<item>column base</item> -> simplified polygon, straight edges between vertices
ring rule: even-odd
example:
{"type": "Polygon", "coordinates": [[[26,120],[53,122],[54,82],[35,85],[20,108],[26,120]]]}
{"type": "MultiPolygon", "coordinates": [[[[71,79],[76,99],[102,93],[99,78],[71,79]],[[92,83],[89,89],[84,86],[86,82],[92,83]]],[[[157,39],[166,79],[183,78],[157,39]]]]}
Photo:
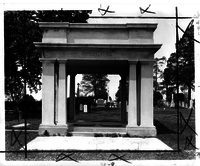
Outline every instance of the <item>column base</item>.
{"type": "Polygon", "coordinates": [[[66,136],[66,135],[68,131],[68,125],[45,125],[41,124],[39,127],[39,135],[42,136],[46,135],[47,136],[66,136]]]}
{"type": "Polygon", "coordinates": [[[144,136],[149,137],[156,137],[157,133],[157,131],[155,127],[128,127],[127,125],[126,129],[126,133],[127,133],[132,136],[139,136],[146,137],[144,136]]]}

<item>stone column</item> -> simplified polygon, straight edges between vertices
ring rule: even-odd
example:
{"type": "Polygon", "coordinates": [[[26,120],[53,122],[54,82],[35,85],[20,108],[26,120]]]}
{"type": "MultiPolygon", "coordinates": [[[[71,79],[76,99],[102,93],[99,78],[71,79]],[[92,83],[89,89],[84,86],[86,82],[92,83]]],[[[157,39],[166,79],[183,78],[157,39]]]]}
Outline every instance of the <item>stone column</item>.
{"type": "Polygon", "coordinates": [[[150,136],[155,136],[156,134],[156,130],[154,125],[153,124],[153,86],[153,61],[149,61],[151,62],[141,62],[141,123],[140,127],[144,128],[145,134],[145,135],[150,136]]]}
{"type": "Polygon", "coordinates": [[[48,126],[54,126],[54,61],[48,61],[44,60],[46,61],[42,61],[43,65],[42,86],[42,122],[40,125],[39,130],[39,134],[44,134],[42,133],[50,127],[48,126]]]}
{"type": "Polygon", "coordinates": [[[66,69],[66,61],[59,61],[59,73],[58,90],[58,121],[57,125],[60,125],[64,127],[65,129],[67,126],[67,114],[66,116],[67,105],[66,101],[67,95],[67,86],[66,69]]]}
{"type": "Polygon", "coordinates": [[[45,125],[54,125],[54,62],[46,61],[44,62],[43,63],[43,69],[42,84],[43,82],[42,89],[42,124],[45,125]]]}
{"type": "Polygon", "coordinates": [[[136,90],[136,62],[128,62],[130,63],[129,74],[129,97],[128,114],[128,124],[126,128],[127,128],[127,133],[132,134],[134,133],[134,128],[138,127],[137,126],[137,107],[136,90]]]}
{"type": "Polygon", "coordinates": [[[69,119],[70,121],[74,121],[75,119],[75,78],[76,74],[70,74],[70,106],[69,115],[69,119]]]}
{"type": "Polygon", "coordinates": [[[120,93],[121,97],[121,122],[126,122],[126,106],[127,108],[126,103],[126,75],[122,74],[124,75],[120,75],[121,77],[121,95],[120,93]]]}

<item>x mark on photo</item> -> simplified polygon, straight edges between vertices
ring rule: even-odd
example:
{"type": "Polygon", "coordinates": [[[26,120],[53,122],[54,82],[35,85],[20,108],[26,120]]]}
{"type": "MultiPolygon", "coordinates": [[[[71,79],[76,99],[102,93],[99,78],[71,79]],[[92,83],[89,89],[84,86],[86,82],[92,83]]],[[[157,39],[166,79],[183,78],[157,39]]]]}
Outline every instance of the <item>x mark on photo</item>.
{"type": "Polygon", "coordinates": [[[155,14],[157,13],[147,10],[150,8],[151,4],[145,9],[141,8],[142,7],[139,8],[141,13],[141,14],[148,13],[155,14]]]}
{"type": "Polygon", "coordinates": [[[128,163],[132,163],[128,161],[129,160],[124,159],[125,154],[120,156],[119,156],[115,154],[111,154],[109,157],[109,161],[118,160],[119,159],[124,161],[128,163]],[[111,159],[110,160],[111,156],[114,156],[116,158],[111,159]]]}
{"type": "Polygon", "coordinates": [[[71,156],[75,153],[67,154],[62,153],[60,154],[56,157],[56,162],[60,161],[66,158],[68,158],[76,162],[79,162],[71,157],[69,156],[71,156]]]}
{"type": "Polygon", "coordinates": [[[14,129],[12,129],[11,136],[11,144],[10,142],[11,146],[15,145],[16,141],[24,150],[24,146],[20,143],[19,138],[22,132],[22,130],[20,130],[20,131],[17,135],[14,129]],[[13,139],[13,134],[14,136],[14,142],[13,139]]]}
{"type": "Polygon", "coordinates": [[[101,5],[100,3],[100,8],[98,8],[99,13],[103,16],[104,15],[107,13],[115,13],[115,11],[111,11],[110,12],[109,7],[108,5],[107,9],[103,9],[101,6],[101,5]],[[101,12],[102,10],[103,12],[104,13],[101,12]]]}

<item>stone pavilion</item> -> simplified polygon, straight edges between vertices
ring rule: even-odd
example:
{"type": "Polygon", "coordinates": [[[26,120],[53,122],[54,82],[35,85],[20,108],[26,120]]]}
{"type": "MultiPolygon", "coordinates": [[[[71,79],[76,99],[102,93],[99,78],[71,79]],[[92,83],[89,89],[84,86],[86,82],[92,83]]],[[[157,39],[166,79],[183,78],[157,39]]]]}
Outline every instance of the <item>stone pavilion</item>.
{"type": "Polygon", "coordinates": [[[35,42],[36,47],[40,48],[42,52],[42,56],[41,60],[43,68],[43,72],[42,81],[43,85],[42,90],[42,122],[39,127],[39,134],[42,134],[46,130],[50,132],[50,134],[58,133],[61,135],[66,135],[64,134],[74,126],[69,124],[67,119],[74,120],[75,118],[75,78],[76,74],[117,74],[121,76],[122,95],[121,110],[121,122],[127,122],[127,123],[124,129],[129,135],[146,136],[156,136],[156,129],[153,123],[153,71],[154,55],[160,48],[162,44],[155,44],[153,36],[158,24],[153,23],[125,23],[121,24],[89,23],[73,23],[61,22],[57,23],[53,22],[47,23],[41,21],[40,27],[43,31],[43,35],[42,42],[35,42]],[[67,81],[69,75],[70,77],[70,108],[67,110],[67,81]],[[128,107],[126,103],[126,79],[127,75],[129,79],[129,88],[128,107]],[[126,116],[126,112],[128,112],[128,116],[126,116]]]}

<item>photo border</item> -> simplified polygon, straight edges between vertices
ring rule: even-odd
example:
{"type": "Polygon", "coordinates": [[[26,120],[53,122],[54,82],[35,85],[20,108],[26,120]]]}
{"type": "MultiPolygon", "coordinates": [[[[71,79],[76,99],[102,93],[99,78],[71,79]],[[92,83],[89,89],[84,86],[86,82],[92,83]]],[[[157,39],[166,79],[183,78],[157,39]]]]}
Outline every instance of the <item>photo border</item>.
{"type": "MultiPolygon", "coordinates": [[[[78,164],[73,161],[61,161],[57,162],[53,161],[27,161],[14,161],[5,161],[5,156],[4,152],[6,152],[5,149],[5,134],[1,134],[0,138],[0,164],[7,165],[13,164],[16,165],[24,165],[31,164],[29,165],[41,164],[46,165],[46,164],[50,165],[54,165],[59,163],[59,165],[64,165],[68,164],[70,165],[74,165],[78,164]]],[[[153,165],[158,165],[162,164],[166,165],[179,164],[190,165],[197,164],[198,161],[199,163],[199,155],[198,157],[197,155],[196,160],[186,160],[182,161],[176,160],[164,160],[160,161],[156,160],[151,160],[149,161],[153,161],[153,165]]],[[[4,110],[5,108],[4,97],[3,97],[1,101],[0,118],[0,129],[1,133],[5,133],[5,114],[4,110]]],[[[0,76],[2,76],[2,78],[0,82],[0,91],[3,96],[4,96],[4,86],[5,88],[4,81],[4,57],[5,56],[0,56],[1,68],[0,72],[0,76]]],[[[196,65],[200,63],[200,56],[199,54],[200,50],[200,46],[196,44],[195,45],[195,70],[196,71],[200,71],[200,65],[196,65]]],[[[99,163],[101,163],[105,162],[107,165],[110,164],[110,161],[99,160],[97,161],[82,161],[77,165],[99,165],[99,163]]],[[[198,98],[199,100],[200,90],[200,82],[198,78],[197,73],[195,72],[195,90],[196,102],[198,98]]],[[[1,12],[0,16],[2,20],[0,21],[4,20],[4,16],[3,14],[4,10],[11,9],[15,10],[16,8],[15,4],[3,4],[1,7],[1,12]]],[[[197,134],[200,133],[200,129],[199,125],[197,125],[200,120],[200,112],[196,111],[195,113],[195,124],[197,134]]],[[[200,40],[200,35],[198,35],[197,28],[199,25],[198,26],[197,22],[200,18],[195,18],[194,28],[195,30],[195,40],[196,38],[199,42],[200,40]]],[[[136,160],[128,160],[134,165],[141,165],[146,164],[148,160],[134,161],[136,160]]],[[[29,3],[31,4],[26,4],[21,6],[16,10],[24,10],[23,8],[26,6],[28,7],[25,10],[31,10],[31,9],[36,7],[36,6],[30,6],[33,4],[29,3]]],[[[131,165],[126,163],[122,161],[113,161],[118,165],[131,165]]],[[[196,135],[196,147],[200,147],[199,135],[196,135]]],[[[2,54],[3,55],[4,55],[4,43],[1,39],[2,54]]],[[[42,10],[42,6],[46,9],[50,7],[48,7],[43,4],[38,8],[37,6],[38,10],[42,10]]],[[[3,26],[2,25],[0,31],[0,35],[4,36],[3,30],[3,26]]],[[[199,103],[197,101],[196,103],[196,110],[200,107],[199,103]]],[[[200,149],[199,149],[195,151],[200,154],[200,149]]],[[[88,7],[84,6],[86,7],[81,8],[81,9],[85,9],[88,7]]],[[[132,151],[135,152],[139,152],[137,151],[132,151]]],[[[156,152],[154,151],[150,151],[151,152],[156,152]]],[[[194,11],[195,15],[196,11],[194,11]]],[[[149,151],[145,151],[145,152],[149,152],[149,151]]],[[[90,4],[94,5],[93,3],[90,4]]],[[[60,6],[61,4],[57,5],[60,6]]],[[[138,151],[141,152],[143,151],[138,151]]]]}

